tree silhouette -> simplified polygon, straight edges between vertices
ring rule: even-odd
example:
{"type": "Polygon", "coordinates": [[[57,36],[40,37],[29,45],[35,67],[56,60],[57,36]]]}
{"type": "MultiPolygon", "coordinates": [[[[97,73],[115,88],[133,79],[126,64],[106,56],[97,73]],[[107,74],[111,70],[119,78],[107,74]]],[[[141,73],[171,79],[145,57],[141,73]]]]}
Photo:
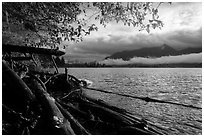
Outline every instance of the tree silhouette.
{"type": "Polygon", "coordinates": [[[114,21],[119,22],[123,22],[125,25],[137,27],[141,30],[146,30],[148,33],[152,27],[154,29],[158,27],[161,28],[163,25],[162,21],[159,20],[158,9],[161,4],[159,2],[155,8],[152,2],[129,2],[127,3],[121,2],[58,2],[4,2],[2,4],[2,8],[3,42],[13,41],[10,39],[15,39],[13,42],[21,40],[20,45],[40,47],[44,46],[52,48],[56,48],[64,41],[73,41],[77,42],[82,41],[84,36],[89,35],[92,31],[96,31],[99,29],[95,24],[88,22],[92,20],[99,21],[99,23],[105,27],[107,23],[114,21]]]}

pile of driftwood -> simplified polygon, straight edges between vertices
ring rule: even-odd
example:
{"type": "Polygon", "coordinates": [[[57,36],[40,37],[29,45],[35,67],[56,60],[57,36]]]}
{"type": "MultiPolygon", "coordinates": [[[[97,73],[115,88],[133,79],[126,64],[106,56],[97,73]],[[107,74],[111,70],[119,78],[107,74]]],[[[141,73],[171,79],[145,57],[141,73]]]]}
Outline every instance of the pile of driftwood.
{"type": "Polygon", "coordinates": [[[66,70],[64,74],[60,74],[54,61],[52,56],[60,56],[66,53],[56,50],[39,48],[18,46],[16,45],[3,45],[2,48],[3,53],[2,70],[2,134],[17,134],[15,135],[23,134],[58,134],[56,135],[65,134],[87,135],[91,134],[100,135],[104,135],[143,134],[161,134],[165,133],[163,129],[153,124],[135,116],[123,109],[112,106],[99,99],[92,98],[85,93],[92,89],[84,88],[87,84],[85,81],[79,80],[73,76],[68,74],[66,70]],[[34,58],[33,54],[38,54],[49,55],[56,69],[56,73],[47,73],[33,70],[28,68],[26,63],[25,65],[17,61],[32,60],[37,67],[38,65],[34,58]],[[11,56],[12,52],[24,54],[24,56],[11,56]]]}
{"type": "Polygon", "coordinates": [[[18,73],[11,69],[6,61],[2,61],[2,102],[3,100],[2,109],[2,130],[3,134],[71,134],[84,135],[95,134],[99,135],[136,134],[162,134],[161,130],[157,127],[154,127],[146,121],[141,119],[122,109],[110,105],[101,100],[95,99],[85,94],[85,90],[83,87],[85,83],[66,73],[62,74],[47,74],[43,73],[27,72],[25,76],[21,78],[18,73]]]}

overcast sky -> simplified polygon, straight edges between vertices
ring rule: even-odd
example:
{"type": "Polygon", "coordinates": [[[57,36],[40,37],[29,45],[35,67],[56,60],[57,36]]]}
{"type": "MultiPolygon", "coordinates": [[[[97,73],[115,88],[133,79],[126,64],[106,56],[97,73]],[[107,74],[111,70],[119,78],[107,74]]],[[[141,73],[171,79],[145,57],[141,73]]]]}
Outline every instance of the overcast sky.
{"type": "MultiPolygon", "coordinates": [[[[182,49],[188,47],[202,47],[202,3],[195,2],[185,3],[172,3],[172,5],[166,4],[162,4],[159,8],[159,12],[160,20],[162,20],[165,26],[161,29],[151,30],[149,34],[145,31],[139,32],[137,28],[130,26],[125,26],[122,24],[113,22],[108,24],[106,29],[99,25],[99,30],[96,32],[92,32],[90,36],[85,37],[83,42],[77,43],[72,44],[68,43],[69,45],[66,56],[73,60],[86,61],[95,61],[93,60],[101,61],[107,56],[111,55],[111,54],[119,51],[136,49],[144,47],[148,47],[159,46],[166,44],[176,49],[182,49]]],[[[197,55],[193,55],[201,61],[202,53],[197,55]]],[[[182,56],[182,59],[186,57],[182,56]]]]}

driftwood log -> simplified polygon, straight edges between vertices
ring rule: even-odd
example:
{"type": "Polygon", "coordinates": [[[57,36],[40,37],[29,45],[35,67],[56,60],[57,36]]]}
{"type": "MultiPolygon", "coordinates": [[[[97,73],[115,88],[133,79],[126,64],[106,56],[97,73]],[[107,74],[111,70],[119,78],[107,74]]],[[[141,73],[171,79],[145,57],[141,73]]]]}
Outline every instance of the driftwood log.
{"type": "Polygon", "coordinates": [[[75,134],[72,128],[71,127],[70,123],[63,115],[55,103],[55,99],[48,94],[44,89],[42,86],[37,80],[33,79],[32,84],[34,88],[34,90],[36,97],[39,101],[42,106],[43,110],[44,116],[48,122],[48,126],[52,129],[49,130],[53,130],[52,132],[56,134],[75,134]]]}
{"type": "Polygon", "coordinates": [[[59,108],[62,113],[65,117],[66,118],[69,120],[73,128],[76,133],[76,134],[81,135],[90,135],[90,134],[77,120],[66,110],[57,102],[56,103],[56,104],[59,108]]]}
{"type": "MultiPolygon", "coordinates": [[[[3,43],[2,48],[3,53],[10,55],[8,57],[4,56],[10,64],[11,68],[4,60],[2,63],[2,92],[3,130],[3,134],[45,134],[70,135],[74,134],[85,135],[93,134],[100,135],[128,135],[137,134],[142,135],[159,134],[162,129],[158,128],[151,123],[150,124],[146,121],[131,114],[123,109],[118,108],[103,101],[91,97],[86,94],[87,90],[93,90],[107,93],[111,93],[113,92],[104,91],[91,88],[81,88],[88,85],[86,81],[80,80],[73,76],[68,74],[66,69],[64,74],[55,74],[31,71],[32,70],[26,71],[22,78],[16,74],[21,74],[17,66],[11,65],[16,61],[23,61],[32,59],[37,67],[37,64],[34,59],[33,54],[42,54],[52,56],[60,56],[66,53],[55,49],[48,49],[11,45],[4,45],[3,43]],[[24,53],[26,57],[11,57],[12,52],[24,53]],[[26,56],[28,52],[30,56],[26,56]],[[4,128],[8,129],[10,130],[4,130],[4,128]]],[[[142,99],[146,101],[155,101],[148,98],[137,97],[137,99],[142,99]]],[[[127,94],[122,96],[130,97],[127,94]]],[[[56,70],[58,71],[56,64],[55,63],[56,70]]]]}
{"type": "Polygon", "coordinates": [[[30,105],[35,101],[35,96],[30,89],[22,79],[11,69],[9,67],[5,61],[2,61],[2,91],[3,89],[2,96],[2,103],[13,109],[14,109],[19,112],[26,112],[24,111],[28,108],[26,107],[30,105]]]}
{"type": "MultiPolygon", "coordinates": [[[[24,116],[27,106],[31,106],[33,102],[38,102],[39,108],[40,110],[36,116],[40,115],[40,118],[35,120],[37,123],[34,130],[30,130],[29,126],[23,126],[21,131],[14,133],[21,134],[52,134],[63,135],[67,134],[72,135],[72,134],[85,135],[95,134],[98,135],[102,134],[109,135],[113,134],[116,135],[136,135],[162,134],[155,128],[148,127],[148,122],[142,119],[135,116],[123,109],[118,108],[107,103],[101,100],[90,97],[86,93],[88,89],[83,89],[80,85],[80,81],[74,77],[70,75],[62,74],[53,75],[49,75],[45,83],[42,82],[40,78],[39,78],[33,74],[27,74],[27,79],[26,83],[12,70],[9,67],[4,61],[3,63],[3,104],[7,104],[4,107],[4,115],[17,116],[21,121],[25,121],[25,123],[29,123],[30,120],[26,121],[24,116]],[[12,111],[13,108],[18,111],[12,111]],[[12,102],[14,99],[17,103],[12,102]],[[21,112],[23,115],[17,113],[21,112]],[[7,97],[9,101],[7,103],[7,97]],[[16,109],[19,107],[20,109],[16,109]]],[[[32,113],[37,113],[34,109],[32,113]]]]}

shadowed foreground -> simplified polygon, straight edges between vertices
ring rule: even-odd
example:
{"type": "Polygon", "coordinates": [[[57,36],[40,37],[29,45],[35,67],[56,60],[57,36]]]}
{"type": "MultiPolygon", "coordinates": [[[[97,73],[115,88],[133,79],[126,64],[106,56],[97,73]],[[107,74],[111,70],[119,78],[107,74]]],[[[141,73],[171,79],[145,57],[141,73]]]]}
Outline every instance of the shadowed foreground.
{"type": "MultiPolygon", "coordinates": [[[[85,135],[89,134],[102,135],[125,135],[132,134],[136,135],[161,134],[166,134],[162,128],[155,126],[151,123],[139,118],[124,110],[110,105],[101,100],[99,100],[92,98],[85,93],[91,89],[83,88],[87,86],[86,81],[80,80],[71,75],[68,75],[65,68],[65,73],[48,73],[37,71],[30,71],[25,64],[18,64],[15,60],[24,60],[33,59],[32,55],[30,58],[20,56],[22,57],[17,57],[3,58],[2,67],[2,116],[2,130],[3,134],[13,134],[17,135],[22,134],[53,134],[57,135],[64,134],[70,134],[85,135]]],[[[12,49],[15,52],[22,52],[11,48],[9,49],[3,50],[7,52],[12,49]]],[[[30,48],[22,51],[30,54],[30,48]]]]}

